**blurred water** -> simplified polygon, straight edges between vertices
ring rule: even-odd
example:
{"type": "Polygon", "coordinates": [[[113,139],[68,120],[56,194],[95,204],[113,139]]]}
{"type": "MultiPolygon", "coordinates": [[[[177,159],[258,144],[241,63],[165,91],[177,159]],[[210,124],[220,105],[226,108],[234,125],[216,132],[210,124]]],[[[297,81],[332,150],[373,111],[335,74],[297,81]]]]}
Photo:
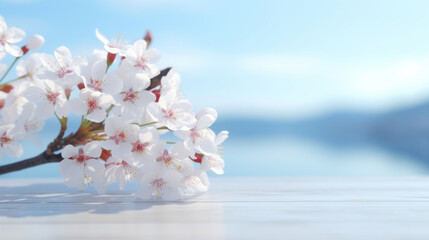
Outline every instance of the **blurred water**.
{"type": "MultiPolygon", "coordinates": [[[[380,177],[385,176],[416,176],[429,174],[429,170],[423,163],[409,157],[394,153],[374,145],[361,145],[357,147],[346,148],[326,144],[322,142],[309,139],[289,136],[269,136],[249,137],[236,136],[232,133],[230,138],[224,144],[225,176],[235,177],[246,176],[355,176],[363,177],[368,176],[380,177]]],[[[9,174],[0,176],[0,178],[55,178],[60,177],[58,163],[51,163],[9,174]]],[[[41,152],[43,150],[33,146],[30,142],[25,142],[23,147],[27,150],[23,158],[32,156],[41,152]]],[[[50,135],[55,136],[54,131],[50,134],[46,134],[43,139],[46,143],[50,135]]],[[[6,158],[2,164],[13,162],[14,160],[6,158]]]]}

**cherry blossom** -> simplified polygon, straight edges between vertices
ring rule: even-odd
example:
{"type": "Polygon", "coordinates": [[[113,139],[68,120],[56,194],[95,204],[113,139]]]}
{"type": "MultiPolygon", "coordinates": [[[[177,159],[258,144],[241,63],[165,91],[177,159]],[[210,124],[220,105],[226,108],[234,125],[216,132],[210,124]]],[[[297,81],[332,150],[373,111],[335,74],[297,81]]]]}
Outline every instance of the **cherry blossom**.
{"type": "Polygon", "coordinates": [[[4,151],[5,154],[11,157],[17,158],[21,156],[23,153],[23,149],[21,145],[18,141],[22,138],[22,131],[21,129],[16,127],[16,125],[12,124],[6,124],[4,125],[0,125],[0,163],[3,157],[2,152],[4,151]]]}
{"type": "Polygon", "coordinates": [[[105,125],[105,131],[108,137],[108,139],[102,142],[102,147],[112,151],[112,155],[116,157],[122,157],[127,155],[131,153],[132,147],[132,143],[134,143],[138,138],[139,127],[135,124],[125,123],[121,118],[117,117],[107,117],[105,125]]]}
{"type": "Polygon", "coordinates": [[[81,67],[87,64],[87,60],[81,57],[77,57],[73,58],[68,48],[63,46],[59,46],[54,52],[54,56],[44,53],[41,56],[41,60],[44,67],[41,71],[39,78],[42,79],[47,79],[51,80],[56,81],[68,92],[72,91],[75,86],[83,80],[80,74],[81,67]]]}
{"type": "Polygon", "coordinates": [[[182,174],[186,174],[193,170],[193,164],[189,157],[189,151],[184,147],[183,143],[176,143],[168,150],[164,150],[162,154],[162,155],[157,158],[156,157],[157,164],[158,163],[162,164],[165,168],[170,169],[174,169],[182,173],[182,174]]]}
{"type": "Polygon", "coordinates": [[[128,50],[126,54],[126,58],[125,58],[128,63],[132,68],[134,70],[138,72],[142,72],[148,75],[148,77],[153,77],[159,74],[159,70],[155,64],[159,59],[160,55],[158,51],[154,49],[147,49],[147,44],[145,40],[139,39],[133,43],[133,44],[128,50]]]}
{"type": "Polygon", "coordinates": [[[91,69],[88,77],[85,77],[84,80],[85,87],[90,89],[94,91],[98,91],[104,93],[112,95],[116,95],[121,91],[122,87],[122,81],[116,74],[112,73],[106,73],[107,66],[106,61],[100,60],[95,62],[91,65],[91,69]]]}
{"type": "Polygon", "coordinates": [[[177,137],[184,139],[185,146],[190,150],[192,155],[197,151],[204,154],[216,153],[217,149],[215,143],[215,133],[209,128],[217,118],[217,113],[214,109],[210,108],[206,108],[198,113],[196,116],[197,121],[194,127],[189,130],[185,131],[176,131],[175,134],[177,137]]]}
{"type": "Polygon", "coordinates": [[[171,90],[160,96],[159,102],[149,104],[147,108],[148,114],[156,121],[162,124],[172,131],[183,130],[188,130],[195,124],[196,120],[194,115],[192,112],[192,105],[186,100],[180,100],[177,98],[177,94],[175,90],[171,90]]]}
{"type": "Polygon", "coordinates": [[[64,89],[50,80],[43,80],[41,84],[36,86],[32,86],[27,89],[26,94],[27,98],[34,103],[42,102],[37,106],[36,115],[43,120],[47,119],[55,113],[60,118],[67,116],[69,113],[69,105],[67,104],[67,100],[64,89]]]}
{"type": "Polygon", "coordinates": [[[163,168],[155,168],[145,174],[139,179],[137,181],[142,184],[141,188],[136,192],[136,197],[143,199],[149,199],[153,198],[166,200],[171,201],[176,200],[180,198],[180,194],[178,189],[180,182],[183,177],[181,174],[176,171],[172,170],[168,170],[163,168]]]}
{"type": "Polygon", "coordinates": [[[202,193],[207,192],[209,186],[208,182],[208,178],[206,172],[202,171],[193,171],[193,172],[184,177],[180,185],[180,189],[186,194],[191,195],[197,193],[202,193]]]}
{"type": "Polygon", "coordinates": [[[35,116],[36,107],[33,103],[28,103],[23,106],[22,114],[20,116],[18,123],[20,128],[24,130],[25,137],[23,138],[31,140],[34,144],[35,144],[40,147],[44,147],[40,139],[36,134],[38,132],[42,130],[44,126],[45,122],[37,117],[35,116]]]}
{"type": "Polygon", "coordinates": [[[107,115],[106,113],[106,109],[111,106],[114,102],[113,98],[109,95],[104,94],[100,92],[88,90],[85,89],[79,93],[80,98],[75,98],[70,100],[69,104],[70,110],[78,115],[86,115],[86,119],[98,123],[104,121],[107,115]]]}
{"type": "Polygon", "coordinates": [[[30,55],[24,60],[19,61],[19,62],[16,68],[16,72],[17,76],[18,76],[24,80],[30,80],[30,83],[35,84],[41,80],[38,78],[38,74],[40,69],[42,65],[42,63],[40,59],[40,54],[35,53],[30,55]]]}
{"type": "Polygon", "coordinates": [[[139,131],[138,137],[136,141],[132,143],[132,148],[131,150],[133,158],[136,164],[140,166],[144,164],[154,160],[161,155],[166,145],[165,141],[159,141],[159,135],[156,129],[152,127],[148,127],[143,129],[139,131]]]}
{"type": "Polygon", "coordinates": [[[8,28],[6,23],[3,17],[1,15],[0,18],[0,51],[5,51],[11,55],[17,57],[19,57],[23,55],[21,48],[15,45],[10,45],[21,41],[25,38],[25,32],[22,30],[18,28],[14,27],[8,28]]]}
{"type": "MultiPolygon", "coordinates": [[[[58,120],[60,125],[59,132],[36,159],[47,162],[60,161],[59,169],[66,185],[81,190],[86,186],[93,185],[98,192],[105,192],[106,186],[118,180],[120,189],[123,189],[128,181],[134,181],[141,185],[135,196],[144,199],[178,200],[182,196],[190,196],[206,192],[209,186],[207,172],[212,171],[217,174],[223,174],[225,163],[222,157],[223,150],[221,145],[228,136],[228,131],[222,131],[217,135],[210,128],[217,118],[217,112],[211,108],[204,109],[197,114],[193,112],[192,105],[184,96],[180,88],[180,75],[174,69],[168,68],[160,71],[156,63],[160,55],[158,51],[147,47],[152,40],[151,33],[129,45],[119,36],[115,39],[109,40],[96,29],[96,37],[103,42],[105,50],[93,50],[89,58],[72,55],[67,47],[61,46],[56,49],[53,55],[42,53],[26,54],[31,50],[39,49],[44,43],[44,36],[32,35],[21,48],[13,45],[25,37],[25,32],[16,28],[8,28],[3,18],[0,15],[0,61],[8,54],[18,57],[8,66],[0,64],[0,162],[4,153],[11,157],[20,157],[24,152],[20,140],[29,140],[40,147],[44,146],[37,134],[45,128],[53,128],[44,122],[51,117],[58,120]],[[77,114],[81,124],[74,129],[71,112],[77,114]],[[116,55],[123,56],[117,64],[113,65],[116,55]],[[16,78],[7,75],[12,72],[15,66],[16,78]]],[[[12,166],[31,165],[31,161],[24,160],[12,166]]]]}
{"type": "Polygon", "coordinates": [[[140,118],[143,109],[150,103],[155,101],[155,95],[150,92],[144,89],[150,85],[150,79],[146,75],[142,74],[129,74],[127,78],[124,80],[122,90],[120,93],[115,96],[115,99],[118,104],[114,110],[115,113],[125,119],[132,121],[140,118]]]}
{"type": "Polygon", "coordinates": [[[63,150],[61,155],[65,159],[60,162],[60,171],[65,181],[66,185],[72,188],[76,188],[81,189],[86,185],[93,184],[99,192],[103,192],[105,183],[104,182],[104,174],[105,168],[104,164],[97,160],[101,154],[101,149],[98,142],[91,142],[86,144],[83,148],[77,148],[71,145],[67,145],[63,150]]]}
{"type": "Polygon", "coordinates": [[[116,39],[112,38],[113,39],[109,41],[107,38],[96,29],[96,36],[104,45],[105,50],[113,54],[121,54],[119,55],[125,54],[125,52],[128,46],[126,40],[121,40],[120,37],[120,33],[116,39]]]}
{"type": "Polygon", "coordinates": [[[140,170],[140,168],[136,167],[133,162],[130,158],[122,158],[124,159],[114,157],[110,157],[107,161],[105,165],[106,166],[105,177],[106,181],[106,185],[108,185],[114,182],[119,179],[120,187],[120,189],[124,189],[125,183],[135,178],[135,177],[140,170]]]}

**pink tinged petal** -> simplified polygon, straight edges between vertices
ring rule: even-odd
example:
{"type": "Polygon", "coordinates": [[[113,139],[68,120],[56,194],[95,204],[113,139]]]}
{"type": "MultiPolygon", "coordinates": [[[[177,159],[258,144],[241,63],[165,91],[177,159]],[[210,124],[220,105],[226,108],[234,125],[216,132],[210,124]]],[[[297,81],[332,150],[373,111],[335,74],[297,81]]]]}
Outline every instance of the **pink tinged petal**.
{"type": "Polygon", "coordinates": [[[144,90],[140,92],[139,105],[141,107],[147,106],[149,104],[156,101],[156,95],[149,91],[144,90]]]}
{"type": "Polygon", "coordinates": [[[228,138],[229,132],[227,131],[222,131],[216,136],[215,141],[215,143],[217,146],[221,144],[228,138]]]}
{"type": "Polygon", "coordinates": [[[154,127],[146,127],[140,131],[139,137],[140,141],[145,142],[153,142],[158,140],[159,139],[159,135],[157,131],[154,127]]]}
{"type": "Polygon", "coordinates": [[[61,154],[61,156],[65,159],[69,159],[78,154],[78,149],[72,145],[68,144],[70,145],[65,146],[61,154]]]}
{"type": "Polygon", "coordinates": [[[113,136],[124,127],[125,124],[121,118],[117,117],[110,117],[108,118],[107,118],[105,126],[105,132],[106,132],[108,136],[113,136]]]}
{"type": "Polygon", "coordinates": [[[97,79],[103,79],[106,74],[107,65],[106,60],[102,59],[104,60],[100,60],[94,63],[91,69],[91,77],[97,79]]]}
{"type": "Polygon", "coordinates": [[[103,91],[104,92],[108,94],[115,95],[119,93],[122,90],[123,84],[122,80],[115,74],[114,74],[108,73],[110,74],[107,74],[104,80],[104,84],[103,91]]]}
{"type": "Polygon", "coordinates": [[[21,144],[15,141],[11,141],[3,146],[3,151],[4,149],[5,154],[11,157],[16,158],[21,157],[23,153],[23,149],[21,144]]]}
{"type": "Polygon", "coordinates": [[[93,158],[97,158],[100,157],[102,151],[100,146],[99,143],[100,142],[93,142],[87,143],[84,147],[84,153],[85,155],[93,158]]]}
{"type": "Polygon", "coordinates": [[[83,100],[78,98],[74,98],[69,101],[70,110],[77,115],[85,115],[88,110],[87,106],[83,100]]]}
{"type": "Polygon", "coordinates": [[[42,53],[40,58],[42,63],[44,67],[46,67],[49,71],[54,72],[56,73],[59,69],[60,67],[57,61],[54,56],[44,53],[42,53]]]}
{"type": "Polygon", "coordinates": [[[6,52],[13,56],[17,57],[21,57],[23,54],[22,50],[18,46],[6,44],[4,45],[3,46],[6,52]]]}
{"type": "Polygon", "coordinates": [[[112,96],[110,95],[104,94],[100,94],[99,98],[98,96],[99,102],[99,106],[103,108],[111,107],[109,106],[113,104],[114,104],[114,100],[112,96]]]}
{"type": "Polygon", "coordinates": [[[103,44],[108,44],[109,42],[109,40],[103,35],[98,31],[98,29],[95,30],[96,36],[103,44]]]}
{"type": "Polygon", "coordinates": [[[91,113],[86,116],[86,120],[87,119],[93,122],[99,123],[103,121],[106,117],[106,111],[102,109],[99,109],[95,110],[91,113]]]}
{"type": "Polygon", "coordinates": [[[132,147],[133,146],[129,143],[119,143],[116,148],[112,149],[112,155],[116,157],[122,157],[131,153],[132,147]]]}
{"type": "Polygon", "coordinates": [[[38,105],[35,114],[35,116],[43,120],[45,120],[51,117],[54,113],[54,106],[50,103],[46,101],[38,105]]]}
{"type": "Polygon", "coordinates": [[[87,160],[85,164],[85,173],[90,177],[94,178],[94,180],[96,180],[100,181],[102,177],[103,178],[104,178],[105,172],[105,165],[98,160],[90,159],[91,160],[87,160]]]}
{"type": "Polygon", "coordinates": [[[201,142],[197,145],[194,145],[194,148],[198,151],[205,154],[210,154],[210,153],[214,154],[217,153],[217,148],[213,141],[205,140],[201,142]]]}
{"type": "Polygon", "coordinates": [[[217,116],[217,113],[215,109],[211,108],[206,108],[197,114],[196,117],[198,119],[196,128],[199,129],[207,128],[211,126],[216,120],[217,116]]]}
{"type": "Polygon", "coordinates": [[[63,177],[65,181],[65,184],[69,187],[81,189],[83,186],[84,176],[85,178],[84,171],[84,164],[78,163],[74,161],[66,159],[60,162],[60,172],[63,177]]]}
{"type": "Polygon", "coordinates": [[[70,105],[69,107],[68,103],[69,102],[65,103],[60,102],[55,105],[55,112],[59,118],[66,117],[69,115],[70,111],[70,105]]]}
{"type": "Polygon", "coordinates": [[[22,41],[25,37],[26,36],[25,32],[21,29],[14,27],[10,27],[12,28],[8,28],[7,32],[11,33],[9,38],[6,40],[10,43],[16,43],[22,41]]]}
{"type": "Polygon", "coordinates": [[[68,48],[64,46],[60,46],[54,51],[54,55],[58,62],[61,67],[66,67],[71,64],[72,60],[72,56],[68,48]]]}
{"type": "Polygon", "coordinates": [[[105,140],[107,141],[103,141],[100,143],[103,148],[110,150],[115,149],[113,148],[117,147],[116,143],[112,140],[105,140]]]}

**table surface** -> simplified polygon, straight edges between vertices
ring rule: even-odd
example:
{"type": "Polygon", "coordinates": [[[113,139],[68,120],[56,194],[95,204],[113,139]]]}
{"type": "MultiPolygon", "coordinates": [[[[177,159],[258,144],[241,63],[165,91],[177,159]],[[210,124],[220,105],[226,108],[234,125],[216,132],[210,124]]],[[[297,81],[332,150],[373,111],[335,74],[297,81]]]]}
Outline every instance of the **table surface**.
{"type": "Polygon", "coordinates": [[[107,195],[98,195],[91,191],[79,192],[64,186],[61,180],[0,179],[0,239],[170,239],[329,239],[390,239],[429,239],[429,178],[371,179],[342,178],[338,179],[326,178],[215,178],[208,193],[189,199],[168,203],[157,201],[144,202],[136,199],[132,194],[137,186],[131,185],[124,191],[110,188],[107,195]]]}

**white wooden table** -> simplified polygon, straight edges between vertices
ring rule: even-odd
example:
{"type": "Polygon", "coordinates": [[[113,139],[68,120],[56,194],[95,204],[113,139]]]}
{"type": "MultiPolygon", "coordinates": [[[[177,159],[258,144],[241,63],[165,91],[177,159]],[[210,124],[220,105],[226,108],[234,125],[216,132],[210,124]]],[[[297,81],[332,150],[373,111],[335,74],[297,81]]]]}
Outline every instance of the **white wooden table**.
{"type": "Polygon", "coordinates": [[[174,203],[144,202],[137,200],[130,194],[137,186],[131,186],[124,192],[115,189],[108,195],[97,195],[90,192],[77,192],[64,186],[60,180],[22,180],[0,179],[0,239],[128,239],[301,239],[356,239],[360,240],[379,239],[422,239],[429,240],[429,178],[403,179],[344,179],[250,178],[217,178],[212,180],[212,186],[208,193],[189,200],[174,203]]]}

